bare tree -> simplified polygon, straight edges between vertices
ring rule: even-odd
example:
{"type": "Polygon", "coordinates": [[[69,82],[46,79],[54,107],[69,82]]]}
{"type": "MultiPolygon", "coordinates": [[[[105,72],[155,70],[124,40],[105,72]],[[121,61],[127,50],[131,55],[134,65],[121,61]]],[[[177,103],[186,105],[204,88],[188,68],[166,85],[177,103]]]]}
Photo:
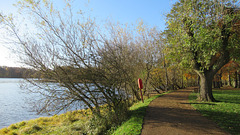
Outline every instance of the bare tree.
{"type": "Polygon", "coordinates": [[[156,28],[150,28],[144,25],[137,26],[138,32],[135,31],[130,27],[112,23],[108,23],[106,27],[99,29],[92,18],[87,18],[82,14],[74,14],[70,3],[67,3],[63,13],[55,9],[53,3],[42,1],[20,1],[18,5],[23,13],[29,16],[30,27],[32,31],[24,31],[14,22],[14,18],[1,16],[7,29],[14,37],[14,43],[19,46],[17,50],[18,54],[24,64],[38,71],[38,78],[30,79],[26,80],[33,85],[28,87],[30,93],[37,93],[41,95],[35,105],[39,113],[43,112],[60,111],[75,107],[80,107],[84,106],[91,109],[94,113],[100,116],[101,105],[107,104],[109,110],[114,110],[116,114],[128,107],[130,101],[140,100],[137,84],[137,79],[142,78],[144,82],[145,91],[149,89],[149,84],[152,70],[163,57],[163,46],[160,33],[156,28]],[[134,100],[127,100],[131,98],[134,100]]]}
{"type": "Polygon", "coordinates": [[[107,70],[110,77],[112,81],[114,81],[117,86],[125,91],[130,95],[132,95],[132,98],[140,100],[140,99],[137,86],[137,81],[140,62],[141,64],[139,50],[136,46],[135,42],[133,41],[135,40],[131,32],[131,30],[126,27],[122,27],[118,24],[116,24],[109,22],[107,25],[107,31],[106,33],[101,35],[103,44],[103,47],[99,50],[99,54],[101,57],[101,62],[100,60],[101,65],[105,67],[107,70]],[[110,35],[110,37],[106,39],[106,35],[110,35]]]}
{"type": "Polygon", "coordinates": [[[153,70],[159,63],[163,58],[163,54],[164,46],[160,32],[156,27],[152,27],[152,28],[142,23],[144,22],[140,21],[137,27],[138,33],[138,35],[136,43],[140,49],[141,58],[142,62],[141,69],[141,78],[143,79],[144,83],[144,93],[151,88],[149,86],[151,75],[151,73],[153,70]]]}
{"type": "Polygon", "coordinates": [[[12,17],[7,17],[1,16],[10,33],[15,36],[15,44],[19,46],[18,50],[18,54],[24,64],[38,71],[41,75],[41,77],[36,79],[27,79],[33,86],[28,90],[32,93],[36,93],[40,94],[37,106],[39,113],[44,112],[59,111],[64,110],[76,105],[83,105],[92,110],[95,114],[100,115],[100,109],[102,104],[107,104],[110,110],[119,107],[119,104],[124,104],[128,96],[126,92],[116,84],[116,79],[112,80],[112,75],[108,71],[107,66],[99,62],[101,59],[99,54],[99,50],[101,47],[101,43],[99,40],[99,36],[95,22],[89,18],[85,18],[81,13],[77,15],[72,13],[71,4],[66,3],[66,8],[64,13],[57,10],[54,7],[52,3],[44,1],[20,1],[18,5],[23,12],[30,15],[30,20],[33,31],[30,34],[29,31],[25,33],[19,30],[12,17]]]}

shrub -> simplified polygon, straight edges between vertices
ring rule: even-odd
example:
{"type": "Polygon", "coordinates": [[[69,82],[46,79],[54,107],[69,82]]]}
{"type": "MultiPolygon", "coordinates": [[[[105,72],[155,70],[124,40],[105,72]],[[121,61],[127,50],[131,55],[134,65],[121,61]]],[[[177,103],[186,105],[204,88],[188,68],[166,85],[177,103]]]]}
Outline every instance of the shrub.
{"type": "Polygon", "coordinates": [[[128,115],[128,111],[127,106],[128,105],[120,103],[118,106],[118,108],[114,108],[113,110],[109,110],[107,107],[102,109],[102,111],[101,116],[97,115],[91,115],[93,116],[89,118],[89,120],[84,123],[81,124],[81,128],[84,133],[87,134],[92,134],[96,135],[101,134],[111,134],[112,131],[126,119],[128,115]]]}

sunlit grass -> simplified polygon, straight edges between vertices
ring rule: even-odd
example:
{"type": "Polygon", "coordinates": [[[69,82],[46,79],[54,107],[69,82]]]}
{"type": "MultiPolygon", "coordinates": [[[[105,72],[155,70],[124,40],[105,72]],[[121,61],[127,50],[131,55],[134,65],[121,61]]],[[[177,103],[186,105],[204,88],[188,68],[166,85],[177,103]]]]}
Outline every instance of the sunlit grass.
{"type": "Polygon", "coordinates": [[[59,115],[55,115],[51,117],[42,117],[35,119],[27,121],[23,121],[15,124],[13,124],[6,128],[0,129],[0,135],[11,135],[34,134],[61,134],[65,135],[72,134],[76,134],[76,135],[81,133],[81,129],[78,127],[82,127],[82,126],[87,120],[91,114],[90,110],[80,110],[76,111],[68,112],[67,113],[59,115]]]}
{"type": "Polygon", "coordinates": [[[219,102],[209,102],[209,104],[193,104],[197,102],[195,100],[197,96],[195,93],[192,93],[189,98],[191,103],[193,103],[192,106],[198,110],[202,115],[207,117],[211,119],[216,122],[219,126],[227,131],[232,134],[240,134],[240,89],[236,89],[238,90],[213,90],[213,94],[216,100],[221,101],[219,102]]]}

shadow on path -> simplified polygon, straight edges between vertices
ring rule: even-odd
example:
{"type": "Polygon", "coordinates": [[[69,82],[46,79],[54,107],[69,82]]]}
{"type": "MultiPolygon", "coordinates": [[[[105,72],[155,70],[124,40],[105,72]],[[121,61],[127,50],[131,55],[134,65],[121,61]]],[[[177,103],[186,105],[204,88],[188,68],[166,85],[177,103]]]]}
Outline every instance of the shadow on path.
{"type": "MultiPolygon", "coordinates": [[[[147,109],[146,115],[144,119],[144,122],[142,131],[142,135],[192,135],[200,134],[198,135],[206,134],[211,134],[224,135],[229,134],[219,128],[215,123],[202,116],[201,115],[200,113],[193,109],[193,108],[188,101],[188,98],[189,94],[193,91],[190,89],[182,89],[184,90],[179,90],[165,95],[156,99],[150,103],[147,109]]],[[[212,104],[210,105],[214,105],[216,104],[212,104]]]]}

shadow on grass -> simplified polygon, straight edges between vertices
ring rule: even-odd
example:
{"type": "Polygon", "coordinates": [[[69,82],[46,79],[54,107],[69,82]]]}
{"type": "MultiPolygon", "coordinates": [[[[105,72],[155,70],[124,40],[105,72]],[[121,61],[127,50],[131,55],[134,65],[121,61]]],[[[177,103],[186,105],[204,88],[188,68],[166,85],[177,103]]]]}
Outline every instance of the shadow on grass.
{"type": "Polygon", "coordinates": [[[221,89],[219,90],[213,90],[213,94],[215,98],[221,102],[229,103],[240,104],[240,99],[239,101],[240,93],[240,89],[229,90],[221,89]]]}
{"type": "Polygon", "coordinates": [[[228,96],[227,92],[224,92],[214,91],[214,96],[218,101],[219,102],[203,103],[194,102],[196,98],[196,94],[191,94],[189,98],[190,99],[192,103],[189,103],[203,115],[217,123],[219,126],[227,131],[232,134],[239,134],[240,132],[240,103],[239,99],[240,93],[236,94],[233,95],[231,91],[227,91],[231,93],[228,96]],[[215,104],[213,105],[208,105],[210,104],[215,104]]]}
{"type": "MultiPolygon", "coordinates": [[[[219,98],[216,98],[219,100],[216,102],[221,103],[227,103],[240,104],[240,101],[238,96],[234,97],[231,97],[231,99],[230,101],[228,97],[224,97],[223,99],[223,97],[219,98]]],[[[216,97],[218,96],[214,96],[216,97]]]]}
{"type": "Polygon", "coordinates": [[[210,105],[217,105],[213,103],[206,103],[202,102],[204,103],[179,103],[182,104],[188,104],[192,105],[193,104],[197,104],[210,105]]]}
{"type": "Polygon", "coordinates": [[[216,122],[219,126],[227,131],[232,134],[239,134],[240,132],[240,124],[239,119],[240,121],[240,117],[239,113],[235,112],[237,113],[229,112],[223,112],[212,109],[212,110],[201,109],[197,111],[201,112],[200,113],[212,120],[216,122]]]}
{"type": "Polygon", "coordinates": [[[131,117],[133,115],[138,115],[145,116],[146,112],[146,110],[148,106],[143,106],[145,107],[139,107],[138,109],[132,110],[130,112],[131,117]]]}

